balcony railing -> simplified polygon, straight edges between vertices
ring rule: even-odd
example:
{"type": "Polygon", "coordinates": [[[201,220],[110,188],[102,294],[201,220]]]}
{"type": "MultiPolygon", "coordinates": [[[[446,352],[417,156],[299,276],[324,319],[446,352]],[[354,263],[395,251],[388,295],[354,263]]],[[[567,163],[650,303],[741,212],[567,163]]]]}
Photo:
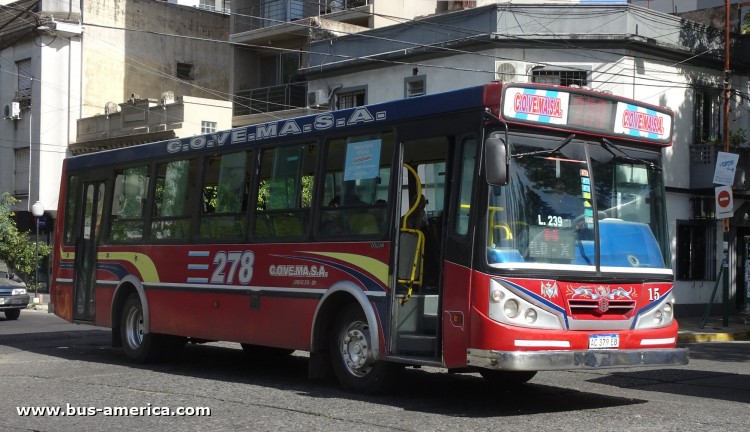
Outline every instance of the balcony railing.
{"type": "Polygon", "coordinates": [[[318,16],[330,13],[337,12],[370,4],[374,0],[320,0],[316,1],[304,0],[268,0],[249,7],[237,9],[235,17],[235,34],[276,25],[314,16],[318,16]]]}
{"type": "Polygon", "coordinates": [[[239,116],[271,112],[303,107],[306,107],[307,83],[299,83],[297,84],[288,84],[240,91],[235,94],[233,116],[239,116]]]}

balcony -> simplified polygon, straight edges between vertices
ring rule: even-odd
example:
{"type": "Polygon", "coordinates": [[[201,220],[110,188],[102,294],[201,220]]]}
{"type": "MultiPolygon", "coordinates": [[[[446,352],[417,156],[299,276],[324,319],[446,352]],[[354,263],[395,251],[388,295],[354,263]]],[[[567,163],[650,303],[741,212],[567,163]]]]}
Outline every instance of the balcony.
{"type": "Polygon", "coordinates": [[[233,116],[242,116],[273,112],[306,107],[307,83],[300,83],[296,84],[287,84],[249,90],[241,90],[235,94],[233,116]]]}
{"type": "Polygon", "coordinates": [[[320,0],[316,1],[298,0],[268,0],[255,3],[251,6],[238,8],[232,17],[233,23],[230,41],[238,43],[256,43],[283,42],[291,40],[303,40],[309,36],[309,27],[313,26],[333,31],[340,29],[350,32],[357,32],[366,29],[373,9],[372,0],[320,0]],[[294,22],[308,18],[315,18],[310,22],[306,21],[294,22]]]}

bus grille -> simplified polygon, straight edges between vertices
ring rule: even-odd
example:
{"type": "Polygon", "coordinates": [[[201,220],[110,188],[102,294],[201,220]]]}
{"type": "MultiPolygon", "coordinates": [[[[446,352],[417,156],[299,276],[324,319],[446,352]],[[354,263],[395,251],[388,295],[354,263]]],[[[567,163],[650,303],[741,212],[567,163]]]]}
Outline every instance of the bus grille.
{"type": "Polygon", "coordinates": [[[597,319],[601,318],[608,319],[629,319],[634,313],[636,306],[636,302],[632,300],[607,300],[608,304],[608,308],[605,312],[601,312],[599,308],[599,300],[583,299],[569,299],[568,303],[571,316],[577,319],[597,319]]]}

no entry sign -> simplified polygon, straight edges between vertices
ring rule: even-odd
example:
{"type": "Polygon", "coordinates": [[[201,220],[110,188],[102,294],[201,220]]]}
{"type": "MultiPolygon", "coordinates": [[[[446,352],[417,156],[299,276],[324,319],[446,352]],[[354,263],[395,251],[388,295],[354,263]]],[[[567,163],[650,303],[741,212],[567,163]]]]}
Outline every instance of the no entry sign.
{"type": "Polygon", "coordinates": [[[733,216],[733,198],[731,188],[728,186],[721,186],[715,188],[716,207],[716,218],[729,218],[733,216]]]}

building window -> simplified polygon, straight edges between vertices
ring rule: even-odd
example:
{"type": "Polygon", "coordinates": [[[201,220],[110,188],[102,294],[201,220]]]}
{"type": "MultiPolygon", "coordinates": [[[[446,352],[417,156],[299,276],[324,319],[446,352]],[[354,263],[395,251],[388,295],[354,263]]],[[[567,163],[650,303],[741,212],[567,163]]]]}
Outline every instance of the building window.
{"type": "Polygon", "coordinates": [[[16,62],[18,77],[18,83],[16,96],[16,100],[20,102],[22,107],[29,107],[32,93],[33,72],[32,70],[31,59],[28,59],[16,62]]]}
{"type": "Polygon", "coordinates": [[[413,76],[405,78],[405,83],[404,96],[405,98],[421,96],[426,94],[426,75],[420,76],[413,76]]]}
{"type": "Polygon", "coordinates": [[[204,134],[212,133],[216,132],[217,124],[216,122],[204,121],[202,121],[201,126],[201,133],[204,134]]]}
{"type": "Polygon", "coordinates": [[[719,94],[713,92],[696,90],[695,105],[695,138],[697,143],[705,143],[710,142],[712,138],[718,138],[720,135],[720,113],[721,111],[719,94]]]}
{"type": "Polygon", "coordinates": [[[29,174],[30,152],[30,148],[25,148],[15,149],[15,195],[29,195],[29,174]]]}
{"type": "Polygon", "coordinates": [[[566,86],[576,85],[582,87],[587,86],[587,71],[554,70],[539,70],[535,71],[532,71],[532,82],[542,84],[566,86]]]}
{"type": "Polygon", "coordinates": [[[178,79],[189,80],[193,80],[193,65],[185,63],[177,63],[177,67],[176,76],[178,79]]]}
{"type": "Polygon", "coordinates": [[[199,4],[199,8],[214,11],[215,9],[215,0],[200,0],[199,4]]]}
{"type": "Polygon", "coordinates": [[[346,91],[337,93],[336,104],[336,109],[344,109],[362,106],[366,104],[366,89],[358,89],[356,90],[346,91]]]}
{"type": "Polygon", "coordinates": [[[691,221],[677,220],[676,280],[685,281],[712,281],[716,279],[716,225],[714,221],[691,221]]]}

